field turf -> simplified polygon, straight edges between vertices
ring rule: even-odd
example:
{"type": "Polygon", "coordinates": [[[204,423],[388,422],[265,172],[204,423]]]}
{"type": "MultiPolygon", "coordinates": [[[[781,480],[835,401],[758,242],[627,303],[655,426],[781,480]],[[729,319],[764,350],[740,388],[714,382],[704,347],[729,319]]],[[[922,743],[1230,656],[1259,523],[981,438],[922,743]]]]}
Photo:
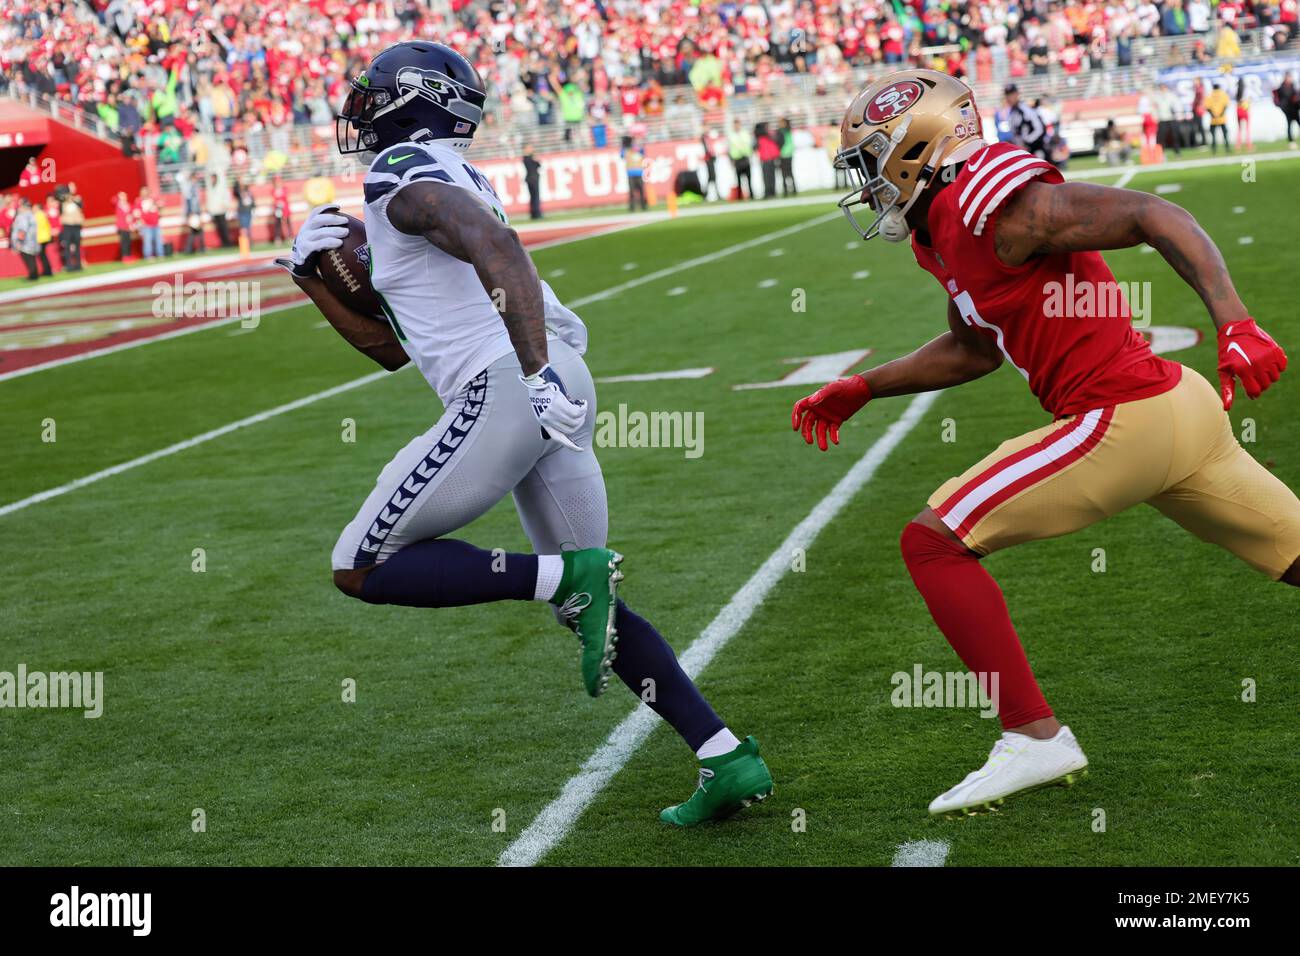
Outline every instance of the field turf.
{"type": "MultiPolygon", "coordinates": [[[[636,703],[619,684],[595,702],[581,693],[573,638],[533,603],[431,611],[367,606],[340,596],[329,582],[329,550],[390,456],[441,411],[430,389],[408,369],[1,516],[0,669],[104,671],[105,705],[99,720],[66,710],[0,710],[0,864],[492,864],[636,703]],[[346,680],[356,681],[356,703],[341,700],[346,680]]],[[[727,823],[682,833],[659,824],[657,810],[691,793],[695,763],[673,732],[660,726],[542,862],[550,864],[888,865],[902,842],[948,843],[947,865],[1300,864],[1297,596],[1142,507],[1070,537],[1028,545],[989,558],[1049,700],[1079,737],[1093,764],[1084,783],[1011,800],[1002,812],[959,821],[929,820],[925,804],[981,763],[999,730],[972,710],[892,707],[893,673],[961,668],[909,583],[896,537],[934,488],[1008,438],[1048,421],[1014,369],[943,394],[702,675],[701,686],[736,732],[758,736],[777,783],[774,797],[727,823]]],[[[601,407],[704,413],[703,455],[667,448],[602,448],[615,546],[627,555],[624,597],[683,650],[907,406],[908,398],[876,402],[843,429],[841,446],[821,455],[789,431],[789,405],[810,388],[732,389],[782,378],[807,356],[871,348],[870,364],[903,354],[944,329],[944,293],[901,246],[859,244],[829,204],[752,210],[648,225],[537,251],[538,270],[569,301],[801,224],[803,228],[581,306],[596,376],[714,367],[706,378],[603,384],[601,407]]],[[[305,306],[267,316],[255,333],[220,327],[0,382],[0,507],[374,371],[305,306]],[[56,422],[57,442],[41,441],[44,419],[56,422]]],[[[1165,195],[1194,212],[1219,243],[1249,308],[1278,340],[1300,354],[1300,321],[1293,304],[1297,161],[1260,162],[1248,183],[1238,166],[1138,174],[1129,188],[1181,187],[1165,195]]],[[[1231,417],[1255,420],[1254,456],[1300,487],[1300,369],[1293,369],[1258,403],[1240,399],[1231,417]]],[[[1153,324],[1212,330],[1200,302],[1157,255],[1134,249],[1106,255],[1120,280],[1151,281],[1153,324]]],[[[526,547],[508,500],[460,535],[482,547],[526,547]]],[[[1172,357],[1214,379],[1213,335],[1172,357]]]]}

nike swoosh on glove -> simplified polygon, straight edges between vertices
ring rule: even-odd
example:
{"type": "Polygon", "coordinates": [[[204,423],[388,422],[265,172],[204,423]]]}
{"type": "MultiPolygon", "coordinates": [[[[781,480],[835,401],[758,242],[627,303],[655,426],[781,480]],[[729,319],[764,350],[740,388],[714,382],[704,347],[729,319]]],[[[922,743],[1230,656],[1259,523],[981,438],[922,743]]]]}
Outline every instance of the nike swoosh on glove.
{"type": "Polygon", "coordinates": [[[585,421],[587,413],[586,402],[580,399],[575,400],[569,397],[562,381],[548,363],[537,372],[528,376],[520,375],[520,380],[528,388],[530,404],[542,428],[542,438],[552,439],[575,451],[583,451],[570,437],[579,430],[585,421]]]}
{"type": "Polygon", "coordinates": [[[1230,410],[1235,397],[1235,378],[1240,380],[1249,398],[1256,399],[1277,380],[1288,364],[1286,353],[1268,334],[1258,327],[1253,318],[1223,326],[1218,333],[1218,369],[1224,410],[1230,410]]]}
{"type": "Polygon", "coordinates": [[[828,450],[827,439],[828,435],[832,443],[838,445],[840,425],[867,404],[871,397],[870,388],[860,374],[828,383],[813,394],[797,401],[792,410],[792,425],[794,430],[801,432],[806,442],[812,445],[815,431],[818,447],[824,451],[828,450]]]}
{"type": "Polygon", "coordinates": [[[320,254],[324,251],[340,247],[348,234],[347,219],[339,213],[339,208],[335,203],[319,205],[310,212],[296,236],[288,258],[276,258],[275,263],[288,270],[293,275],[303,279],[318,276],[317,266],[320,254]]]}

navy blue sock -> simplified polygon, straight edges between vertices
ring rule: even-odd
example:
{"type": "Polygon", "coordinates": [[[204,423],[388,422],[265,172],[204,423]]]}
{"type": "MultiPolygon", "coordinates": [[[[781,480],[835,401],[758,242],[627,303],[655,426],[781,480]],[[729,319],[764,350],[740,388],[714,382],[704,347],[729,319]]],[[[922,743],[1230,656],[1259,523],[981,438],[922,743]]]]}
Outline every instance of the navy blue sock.
{"type": "Polygon", "coordinates": [[[612,669],[632,692],[639,697],[678,732],[693,752],[726,726],[681,667],[672,648],[649,622],[633,612],[620,600],[617,607],[616,628],[618,633],[617,654],[612,669]],[[653,699],[650,700],[645,679],[653,680],[653,699]]]}
{"type": "Polygon", "coordinates": [[[361,597],[368,603],[434,608],[470,605],[503,600],[533,600],[539,563],[536,555],[485,551],[460,540],[439,538],[417,542],[402,548],[368,574],[364,580],[361,597]]]}

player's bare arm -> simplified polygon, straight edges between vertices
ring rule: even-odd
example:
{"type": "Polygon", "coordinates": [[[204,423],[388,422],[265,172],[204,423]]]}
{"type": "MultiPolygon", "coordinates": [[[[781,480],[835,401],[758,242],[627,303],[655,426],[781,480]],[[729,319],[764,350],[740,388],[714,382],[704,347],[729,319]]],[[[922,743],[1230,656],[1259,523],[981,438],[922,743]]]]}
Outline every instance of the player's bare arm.
{"type": "Polygon", "coordinates": [[[961,317],[956,305],[949,300],[947,307],[949,330],[909,354],[862,373],[873,398],[888,397],[942,389],[975,380],[997,369],[1003,363],[1003,357],[993,340],[970,327],[961,317]]]}
{"type": "Polygon", "coordinates": [[[1250,316],[1235,289],[1220,251],[1194,218],[1182,208],[1150,194],[1082,183],[1029,183],[1005,206],[996,226],[995,245],[998,258],[1007,265],[1021,265],[1033,255],[1095,251],[1130,247],[1144,243],[1153,246],[1202,299],[1218,331],[1220,389],[1225,410],[1232,407],[1238,378],[1251,399],[1257,398],[1276,381],[1288,365],[1284,351],[1250,316]]]}
{"type": "Polygon", "coordinates": [[[948,301],[949,330],[909,354],[866,371],[831,383],[796,403],[792,416],[792,425],[810,445],[815,439],[822,450],[827,450],[827,439],[837,445],[839,426],[873,398],[897,396],[941,389],[962,384],[986,375],[1002,365],[1003,357],[993,341],[977,332],[964,322],[955,304],[948,301]]]}
{"type": "Polygon", "coordinates": [[[1235,289],[1222,256],[1214,242],[1188,211],[1149,193],[1085,183],[1053,184],[1034,182],[1021,189],[1003,209],[996,226],[995,241],[998,258],[1007,265],[1020,265],[1035,255],[1120,249],[1149,243],[1202,298],[1217,328],[1251,318],[1235,289]]]}
{"type": "Polygon", "coordinates": [[[409,363],[409,358],[389,324],[357,312],[338,299],[321,278],[294,275],[293,280],[313,302],[328,322],[351,346],[389,371],[394,371],[409,363]]]}
{"type": "Polygon", "coordinates": [[[536,373],[548,363],[543,294],[536,269],[513,228],[500,220],[486,205],[462,188],[433,181],[420,181],[400,190],[390,203],[386,214],[394,227],[405,234],[424,237],[434,246],[474,267],[483,286],[498,308],[525,375],[536,373]]]}

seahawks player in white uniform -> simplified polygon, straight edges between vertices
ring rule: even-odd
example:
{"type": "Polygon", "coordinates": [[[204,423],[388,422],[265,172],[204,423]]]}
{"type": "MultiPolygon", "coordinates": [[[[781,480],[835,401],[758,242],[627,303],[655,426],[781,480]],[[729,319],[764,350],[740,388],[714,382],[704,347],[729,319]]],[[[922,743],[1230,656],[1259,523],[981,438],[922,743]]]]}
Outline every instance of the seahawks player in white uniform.
{"type": "Polygon", "coordinates": [[[660,813],[663,820],[682,827],[725,816],[772,792],[772,780],[754,738],[736,739],[681,669],[667,641],[616,597],[622,557],[605,547],[608,521],[602,472],[591,446],[597,394],[584,361],[587,329],[538,276],[490,183],[464,156],[482,117],[485,89],[473,66],[449,46],[414,40],[389,47],[354,81],[338,121],[339,152],[363,154],[371,162],[364,183],[365,217],[372,283],[383,302],[387,325],[354,311],[330,292],[316,271],[319,256],[341,246],[347,230],[336,206],[317,207],[302,226],[289,258],[280,261],[345,340],[390,371],[412,361],[441,398],[446,410],[438,422],[396,454],[333,549],[334,583],[343,593],[370,603],[425,607],[448,607],[511,599],[548,601],[580,637],[582,682],[592,697],[603,691],[611,669],[637,694],[653,685],[651,707],[672,725],[701,759],[700,785],[688,801],[660,813]],[[510,493],[535,553],[501,555],[447,536],[487,511],[510,493]]]}

